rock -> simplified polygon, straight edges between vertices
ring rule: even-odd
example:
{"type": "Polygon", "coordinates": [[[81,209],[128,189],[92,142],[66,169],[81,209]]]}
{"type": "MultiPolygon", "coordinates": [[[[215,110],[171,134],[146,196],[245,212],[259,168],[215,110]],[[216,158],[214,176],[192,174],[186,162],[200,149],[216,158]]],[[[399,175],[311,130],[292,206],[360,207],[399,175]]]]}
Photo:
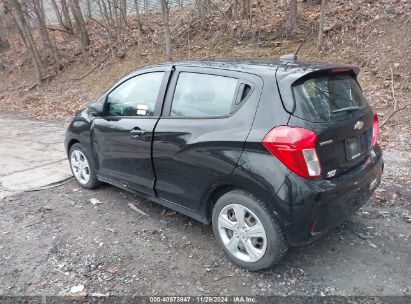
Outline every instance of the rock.
{"type": "Polygon", "coordinates": [[[113,274],[118,272],[118,268],[113,266],[114,267],[109,267],[107,270],[108,272],[113,273],[113,274]]]}
{"type": "Polygon", "coordinates": [[[378,248],[378,246],[371,242],[368,242],[369,246],[370,246],[374,248],[378,248]]]}
{"type": "Polygon", "coordinates": [[[99,200],[95,198],[92,198],[88,201],[95,206],[103,203],[99,200]]]}
{"type": "Polygon", "coordinates": [[[385,211],[379,211],[379,214],[383,216],[383,217],[387,217],[391,214],[389,212],[385,211]]]}
{"type": "Polygon", "coordinates": [[[359,233],[356,234],[362,239],[367,239],[371,237],[367,234],[359,233]]]}
{"type": "Polygon", "coordinates": [[[411,223],[411,216],[407,213],[403,213],[402,216],[405,222],[410,223],[411,223]]]}
{"type": "Polygon", "coordinates": [[[79,285],[71,287],[70,292],[71,293],[78,293],[84,290],[84,286],[83,284],[79,284],[79,285]]]}
{"type": "Polygon", "coordinates": [[[53,209],[49,206],[43,206],[39,208],[38,207],[37,212],[42,213],[46,213],[52,210],[53,209]]]}

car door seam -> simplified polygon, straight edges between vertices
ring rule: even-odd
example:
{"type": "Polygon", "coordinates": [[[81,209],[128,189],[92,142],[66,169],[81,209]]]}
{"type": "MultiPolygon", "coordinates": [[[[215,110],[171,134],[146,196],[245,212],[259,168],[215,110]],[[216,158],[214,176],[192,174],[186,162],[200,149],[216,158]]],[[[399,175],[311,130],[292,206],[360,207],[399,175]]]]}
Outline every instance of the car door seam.
{"type": "Polygon", "coordinates": [[[156,185],[157,181],[157,177],[154,162],[154,141],[156,128],[159,122],[162,117],[165,101],[169,87],[170,83],[173,73],[175,70],[175,66],[173,65],[170,70],[169,73],[167,83],[164,91],[161,108],[160,114],[154,126],[152,133],[151,141],[150,156],[154,179],[153,188],[154,195],[157,197],[156,185]]]}

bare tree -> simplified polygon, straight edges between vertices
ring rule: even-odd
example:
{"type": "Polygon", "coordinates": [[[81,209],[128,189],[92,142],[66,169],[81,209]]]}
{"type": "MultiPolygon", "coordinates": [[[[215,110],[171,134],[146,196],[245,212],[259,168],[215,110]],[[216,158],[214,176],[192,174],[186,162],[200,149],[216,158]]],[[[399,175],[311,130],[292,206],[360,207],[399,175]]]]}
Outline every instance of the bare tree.
{"type": "Polygon", "coordinates": [[[124,29],[126,27],[127,23],[127,0],[120,0],[120,5],[119,9],[120,13],[120,25],[121,29],[124,29]]]}
{"type": "Polygon", "coordinates": [[[238,0],[234,0],[233,4],[232,5],[232,16],[234,20],[237,19],[238,15],[238,0]]]}
{"type": "MultiPolygon", "coordinates": [[[[108,6],[108,10],[111,21],[111,25],[113,26],[115,25],[114,14],[114,10],[112,6],[112,4],[110,0],[107,0],[108,4],[107,2],[108,6]]],[[[103,2],[104,4],[104,1],[103,2]]]]}
{"type": "Polygon", "coordinates": [[[86,24],[81,11],[78,0],[70,0],[70,6],[79,34],[81,48],[84,54],[86,51],[90,44],[90,39],[87,31],[86,24]]]}
{"type": "MultiPolygon", "coordinates": [[[[113,12],[114,16],[115,24],[117,24],[117,28],[119,32],[120,33],[122,29],[121,25],[122,21],[121,13],[119,7],[118,1],[122,1],[120,0],[112,0],[113,4],[113,12]]],[[[112,3],[110,2],[112,1],[108,0],[109,3],[112,3]]]]}
{"type": "Polygon", "coordinates": [[[58,22],[60,27],[64,29],[65,27],[64,23],[63,22],[62,15],[58,6],[56,2],[56,0],[51,0],[51,3],[56,16],[58,22]]]}
{"type": "Polygon", "coordinates": [[[61,0],[62,13],[63,17],[64,26],[68,31],[73,32],[73,28],[69,12],[68,6],[66,0],[61,0]]]}
{"type": "Polygon", "coordinates": [[[87,18],[90,18],[88,19],[92,18],[91,5],[91,0],[86,0],[87,12],[87,18]]]}
{"type": "Polygon", "coordinates": [[[321,48],[323,43],[323,39],[324,33],[323,34],[324,18],[325,4],[325,0],[321,0],[321,6],[320,13],[319,26],[318,37],[317,48],[319,49],[321,48]]]}
{"type": "Polygon", "coordinates": [[[138,39],[138,46],[141,47],[143,42],[142,36],[143,36],[142,26],[140,14],[138,0],[134,0],[134,4],[136,13],[137,29],[138,39]]]}
{"type": "Polygon", "coordinates": [[[243,17],[248,18],[252,17],[251,16],[251,0],[243,0],[243,17]]]}
{"type": "Polygon", "coordinates": [[[195,3],[198,11],[199,17],[200,20],[203,27],[205,27],[206,23],[205,24],[206,13],[207,15],[206,1],[204,0],[195,0],[195,3]]]}
{"type": "Polygon", "coordinates": [[[160,0],[161,2],[161,7],[163,16],[164,32],[165,46],[165,50],[166,56],[168,60],[172,60],[172,55],[171,34],[170,30],[169,13],[169,7],[168,0],[160,0]]]}
{"type": "Polygon", "coordinates": [[[111,53],[113,58],[117,57],[117,53],[115,48],[113,44],[113,40],[110,27],[110,18],[108,15],[106,7],[105,2],[104,0],[97,0],[97,2],[99,6],[100,14],[102,23],[95,19],[92,20],[94,20],[105,29],[107,36],[111,53]]]}
{"type": "Polygon", "coordinates": [[[53,45],[48,34],[46,26],[45,14],[44,10],[43,1],[39,0],[32,0],[33,7],[32,8],[35,14],[37,21],[37,23],[43,43],[44,48],[50,50],[53,56],[56,61],[58,60],[58,56],[56,47],[53,45]]]}
{"type": "Polygon", "coordinates": [[[108,0],[108,8],[110,9],[107,9],[106,1],[104,0],[97,0],[98,6],[99,4],[100,16],[102,16],[104,20],[105,17],[106,25],[109,26],[114,26],[115,24],[114,19],[112,13],[110,0],[108,0]]]}
{"type": "Polygon", "coordinates": [[[16,28],[28,51],[34,65],[36,73],[36,77],[39,85],[41,84],[45,76],[46,71],[44,67],[36,45],[33,38],[32,34],[25,17],[24,13],[24,9],[21,3],[17,0],[7,0],[12,9],[10,11],[13,17],[15,22],[16,28]]]}
{"type": "Polygon", "coordinates": [[[296,29],[297,29],[297,18],[298,10],[297,12],[298,7],[297,0],[290,0],[289,3],[289,13],[288,13],[286,18],[285,27],[287,30],[288,31],[292,31],[296,29]]]}

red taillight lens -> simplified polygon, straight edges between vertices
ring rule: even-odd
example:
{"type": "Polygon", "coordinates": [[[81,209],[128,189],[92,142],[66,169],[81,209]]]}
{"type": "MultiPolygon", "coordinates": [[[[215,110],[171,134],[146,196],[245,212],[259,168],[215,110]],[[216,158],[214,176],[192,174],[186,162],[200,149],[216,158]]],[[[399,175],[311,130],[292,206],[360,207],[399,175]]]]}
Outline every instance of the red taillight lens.
{"type": "Polygon", "coordinates": [[[319,177],[321,174],[321,167],[315,147],[317,139],[317,134],[312,131],[303,128],[284,126],[280,126],[272,129],[265,137],[263,141],[263,145],[292,171],[303,177],[319,177]]]}
{"type": "Polygon", "coordinates": [[[378,117],[377,113],[374,113],[373,126],[372,142],[372,146],[373,146],[378,142],[379,130],[379,124],[378,117]]]}

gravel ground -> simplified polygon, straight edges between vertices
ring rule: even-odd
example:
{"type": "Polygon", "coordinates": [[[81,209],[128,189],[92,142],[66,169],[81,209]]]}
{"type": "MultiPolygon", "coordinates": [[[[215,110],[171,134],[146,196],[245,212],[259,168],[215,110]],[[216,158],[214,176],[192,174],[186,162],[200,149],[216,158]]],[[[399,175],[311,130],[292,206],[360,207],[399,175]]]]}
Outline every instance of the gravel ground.
{"type": "Polygon", "coordinates": [[[410,241],[411,213],[411,153],[390,150],[385,152],[386,170],[382,184],[370,201],[343,225],[332,231],[320,240],[304,247],[292,248],[283,262],[269,271],[249,272],[238,268],[228,261],[215,242],[211,227],[137,197],[127,192],[108,185],[92,191],[80,189],[73,180],[62,186],[42,191],[21,193],[0,200],[0,295],[89,295],[95,293],[117,295],[338,295],[411,295],[411,245],[410,241]],[[148,214],[143,216],[129,207],[130,203],[148,214]],[[97,199],[97,205],[90,202],[91,198],[97,199]]]}

